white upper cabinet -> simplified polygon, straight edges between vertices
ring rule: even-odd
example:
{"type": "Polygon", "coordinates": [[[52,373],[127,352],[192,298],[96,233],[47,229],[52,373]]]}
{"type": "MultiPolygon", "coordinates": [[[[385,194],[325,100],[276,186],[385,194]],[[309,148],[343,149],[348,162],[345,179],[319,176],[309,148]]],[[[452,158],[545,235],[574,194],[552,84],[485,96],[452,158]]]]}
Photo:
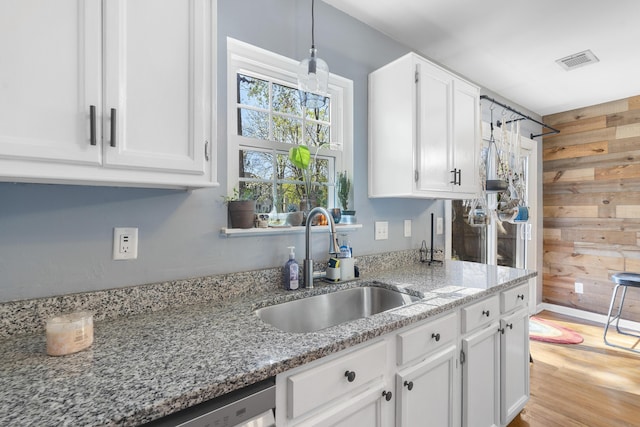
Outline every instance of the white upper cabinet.
{"type": "Polygon", "coordinates": [[[474,198],[478,190],[478,172],[480,141],[479,88],[411,52],[371,73],[369,77],[369,197],[382,197],[452,198],[457,199],[474,198]]]}
{"type": "Polygon", "coordinates": [[[215,7],[211,0],[168,0],[161,2],[150,0],[68,0],[52,2],[41,0],[12,1],[0,0],[2,12],[0,20],[3,36],[0,40],[0,95],[0,181],[10,181],[176,188],[195,188],[215,185],[214,131],[215,7]]]}
{"type": "MultiPolygon", "coordinates": [[[[100,107],[101,97],[101,4],[99,0],[87,1],[0,0],[0,25],[2,37],[0,37],[0,159],[57,161],[79,164],[91,164],[96,165],[100,163],[100,146],[90,144],[90,105],[100,107]]],[[[5,172],[2,167],[0,171],[4,178],[5,172]]]]}

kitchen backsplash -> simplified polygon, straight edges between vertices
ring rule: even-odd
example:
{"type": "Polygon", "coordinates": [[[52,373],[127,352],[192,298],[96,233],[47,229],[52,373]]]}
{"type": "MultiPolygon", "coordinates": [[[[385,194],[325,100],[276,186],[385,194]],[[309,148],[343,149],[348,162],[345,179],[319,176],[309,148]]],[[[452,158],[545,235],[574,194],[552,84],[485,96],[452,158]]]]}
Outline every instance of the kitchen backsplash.
{"type": "MultiPolygon", "coordinates": [[[[27,334],[43,332],[46,319],[64,313],[85,310],[93,312],[95,321],[152,312],[184,305],[220,302],[281,287],[282,267],[267,269],[147,284],[106,290],[0,303],[0,339],[27,334]]],[[[360,256],[355,259],[362,276],[395,268],[404,265],[419,262],[419,250],[405,250],[403,251],[360,256]]],[[[434,259],[443,259],[443,252],[436,249],[434,259]]],[[[324,270],[324,265],[319,265],[313,269],[324,270]]]]}

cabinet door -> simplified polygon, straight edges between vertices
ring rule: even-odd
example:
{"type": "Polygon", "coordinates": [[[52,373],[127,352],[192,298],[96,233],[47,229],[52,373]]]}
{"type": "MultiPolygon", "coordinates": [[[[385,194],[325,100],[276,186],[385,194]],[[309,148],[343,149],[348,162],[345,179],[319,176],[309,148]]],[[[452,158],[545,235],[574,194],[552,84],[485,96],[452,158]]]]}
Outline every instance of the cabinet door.
{"type": "Polygon", "coordinates": [[[479,138],[480,134],[479,107],[479,92],[478,88],[460,80],[455,80],[453,86],[453,135],[452,140],[453,168],[459,171],[453,191],[472,194],[477,194],[479,175],[478,163],[480,145],[479,138]]]}
{"type": "Polygon", "coordinates": [[[524,308],[509,316],[504,317],[501,321],[501,352],[500,356],[501,400],[501,421],[503,425],[508,424],[524,407],[529,398],[529,336],[528,309],[524,308]]]}
{"type": "Polygon", "coordinates": [[[207,0],[110,0],[105,3],[105,99],[104,108],[105,142],[104,146],[105,166],[132,169],[136,168],[204,175],[205,153],[205,141],[209,138],[207,96],[209,91],[207,58],[210,54],[210,8],[207,0]]]}
{"type": "Polygon", "coordinates": [[[499,362],[500,350],[499,322],[493,322],[483,329],[462,340],[464,355],[462,374],[463,400],[463,427],[490,427],[499,425],[499,382],[500,368],[499,362]]]}
{"type": "Polygon", "coordinates": [[[383,389],[381,386],[370,389],[354,398],[343,402],[339,405],[334,406],[330,408],[321,415],[312,419],[303,422],[297,425],[320,427],[384,427],[383,414],[393,402],[387,401],[382,395],[383,389]]]}
{"type": "MultiPolygon", "coordinates": [[[[100,163],[99,126],[96,122],[96,145],[90,145],[90,105],[96,106],[96,120],[99,120],[101,85],[101,0],[60,0],[55,2],[44,0],[0,0],[0,26],[2,33],[0,40],[0,157],[16,160],[38,160],[82,164],[96,164],[100,163]]],[[[24,166],[16,169],[16,175],[29,175],[30,171],[24,166]]],[[[44,174],[42,163],[30,164],[44,174]]]]}
{"type": "Polygon", "coordinates": [[[450,152],[450,137],[451,133],[450,124],[450,103],[452,86],[452,79],[451,75],[425,61],[418,60],[416,65],[418,77],[417,100],[417,132],[418,136],[417,151],[417,165],[419,174],[416,186],[418,191],[450,191],[453,179],[450,152]]]}
{"type": "Polygon", "coordinates": [[[458,390],[456,386],[456,368],[457,346],[452,346],[430,357],[416,365],[399,373],[396,378],[396,388],[397,394],[396,409],[397,427],[410,427],[425,425],[425,420],[429,420],[427,425],[435,427],[451,427],[457,424],[458,417],[456,417],[457,409],[455,396],[458,390]]]}

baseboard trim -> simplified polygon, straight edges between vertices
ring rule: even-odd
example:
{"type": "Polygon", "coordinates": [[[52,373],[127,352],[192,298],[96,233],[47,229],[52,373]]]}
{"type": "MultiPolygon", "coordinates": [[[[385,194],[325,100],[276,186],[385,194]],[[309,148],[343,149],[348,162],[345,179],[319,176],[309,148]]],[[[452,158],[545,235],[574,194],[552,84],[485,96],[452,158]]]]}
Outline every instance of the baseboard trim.
{"type": "MultiPolygon", "coordinates": [[[[572,308],[548,303],[542,303],[537,305],[536,309],[536,313],[545,310],[560,314],[567,315],[589,321],[600,323],[603,325],[606,324],[607,316],[600,314],[572,308]]],[[[628,320],[621,319],[619,323],[620,327],[631,329],[635,331],[640,331],[640,323],[628,320]]]]}

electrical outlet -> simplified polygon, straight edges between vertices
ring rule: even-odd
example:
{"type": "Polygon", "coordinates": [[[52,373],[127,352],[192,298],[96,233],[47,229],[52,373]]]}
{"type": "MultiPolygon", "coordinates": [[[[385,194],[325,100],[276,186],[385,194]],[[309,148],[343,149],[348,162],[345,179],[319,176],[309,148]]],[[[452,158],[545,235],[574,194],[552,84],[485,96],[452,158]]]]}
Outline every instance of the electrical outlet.
{"type": "Polygon", "coordinates": [[[113,243],[113,260],[124,260],[137,259],[138,247],[138,228],[121,228],[118,227],[114,228],[113,243]]]}
{"type": "Polygon", "coordinates": [[[411,237],[412,220],[404,220],[404,237],[411,237]]]}
{"type": "Polygon", "coordinates": [[[439,235],[443,234],[443,219],[442,217],[438,217],[436,221],[436,234],[439,235]]]}
{"type": "Polygon", "coordinates": [[[575,293],[578,294],[583,294],[584,290],[583,287],[583,283],[577,282],[575,282],[575,293]]]}
{"type": "Polygon", "coordinates": [[[388,239],[388,222],[386,221],[377,221],[376,220],[374,230],[375,228],[375,240],[384,240],[388,239]]]}

